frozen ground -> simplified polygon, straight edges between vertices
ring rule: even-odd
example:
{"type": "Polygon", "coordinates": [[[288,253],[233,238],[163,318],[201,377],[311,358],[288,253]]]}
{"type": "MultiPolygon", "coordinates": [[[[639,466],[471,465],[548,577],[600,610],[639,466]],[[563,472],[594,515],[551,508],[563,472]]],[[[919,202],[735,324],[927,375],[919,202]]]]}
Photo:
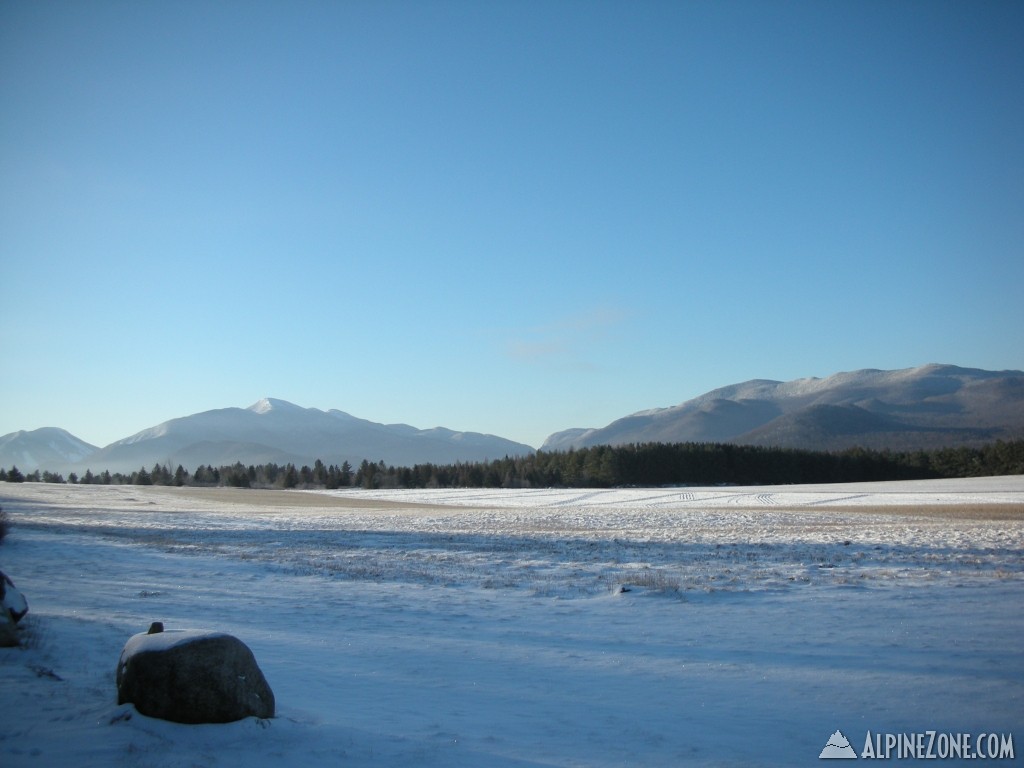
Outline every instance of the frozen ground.
{"type": "Polygon", "coordinates": [[[1018,765],[1024,731],[1024,477],[924,483],[734,488],[494,491],[397,491],[329,493],[0,484],[0,503],[15,525],[0,553],[0,564],[30,600],[23,649],[0,649],[0,766],[136,766],[705,766],[812,765],[836,729],[860,752],[867,732],[1013,733],[1018,765]],[[146,718],[115,702],[114,669],[123,643],[155,619],[169,626],[227,630],[249,643],[277,696],[278,717],[218,726],[183,726],[146,718]]]}

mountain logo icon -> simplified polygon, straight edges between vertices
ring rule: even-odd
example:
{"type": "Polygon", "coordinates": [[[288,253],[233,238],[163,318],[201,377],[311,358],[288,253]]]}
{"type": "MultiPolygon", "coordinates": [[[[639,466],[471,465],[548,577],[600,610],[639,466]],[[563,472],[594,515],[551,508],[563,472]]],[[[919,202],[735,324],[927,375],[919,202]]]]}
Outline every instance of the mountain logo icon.
{"type": "Polygon", "coordinates": [[[857,755],[847,739],[840,730],[836,730],[830,737],[826,745],[819,755],[819,759],[856,759],[857,755]]]}

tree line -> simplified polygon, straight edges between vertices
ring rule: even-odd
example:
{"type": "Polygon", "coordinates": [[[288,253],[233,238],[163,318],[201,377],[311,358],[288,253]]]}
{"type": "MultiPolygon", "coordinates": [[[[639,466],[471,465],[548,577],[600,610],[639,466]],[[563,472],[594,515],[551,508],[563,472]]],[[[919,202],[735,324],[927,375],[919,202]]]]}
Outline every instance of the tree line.
{"type": "Polygon", "coordinates": [[[1024,440],[996,442],[982,447],[963,447],[897,452],[857,448],[832,452],[714,443],[653,443],[593,447],[560,451],[538,451],[533,454],[480,462],[428,463],[400,467],[365,460],[356,468],[346,461],[339,466],[317,460],[312,467],[287,464],[200,466],[191,473],[180,465],[174,470],[160,463],[130,473],[86,472],[80,477],[38,470],[26,475],[14,467],[0,470],[0,480],[57,483],[161,485],[168,486],[225,486],[249,488],[373,488],[536,487],[592,487],[680,485],[769,485],[947,478],[995,475],[1024,474],[1024,440]]]}

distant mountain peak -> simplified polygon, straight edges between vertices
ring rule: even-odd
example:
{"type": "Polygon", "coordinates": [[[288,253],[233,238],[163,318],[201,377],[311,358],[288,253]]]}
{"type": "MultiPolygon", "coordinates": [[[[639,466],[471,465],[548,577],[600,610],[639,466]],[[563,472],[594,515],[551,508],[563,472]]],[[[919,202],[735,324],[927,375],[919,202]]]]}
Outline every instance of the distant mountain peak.
{"type": "Polygon", "coordinates": [[[273,411],[304,410],[299,406],[287,401],[275,398],[265,397],[250,406],[247,410],[251,411],[258,414],[265,414],[273,411]]]}
{"type": "Polygon", "coordinates": [[[66,466],[84,459],[96,452],[98,448],[80,439],[63,429],[52,427],[46,427],[30,431],[23,430],[0,437],[0,466],[16,466],[26,471],[32,471],[36,469],[62,469],[66,466]]]}

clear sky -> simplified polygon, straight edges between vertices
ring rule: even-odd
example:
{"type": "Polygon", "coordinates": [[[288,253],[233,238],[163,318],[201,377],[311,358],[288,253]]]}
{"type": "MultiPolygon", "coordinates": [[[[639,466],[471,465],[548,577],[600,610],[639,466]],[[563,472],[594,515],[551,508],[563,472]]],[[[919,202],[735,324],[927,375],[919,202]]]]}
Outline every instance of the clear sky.
{"type": "Polygon", "coordinates": [[[56,425],[101,446],[171,418],[273,397],[380,421],[494,433],[538,447],[554,430],[606,424],[636,410],[676,404],[718,386],[755,378],[790,379],[864,368],[903,368],[934,362],[993,369],[1024,369],[1024,3],[976,1],[473,1],[193,2],[2,0],[0,15],[0,433],[56,425]]]}

